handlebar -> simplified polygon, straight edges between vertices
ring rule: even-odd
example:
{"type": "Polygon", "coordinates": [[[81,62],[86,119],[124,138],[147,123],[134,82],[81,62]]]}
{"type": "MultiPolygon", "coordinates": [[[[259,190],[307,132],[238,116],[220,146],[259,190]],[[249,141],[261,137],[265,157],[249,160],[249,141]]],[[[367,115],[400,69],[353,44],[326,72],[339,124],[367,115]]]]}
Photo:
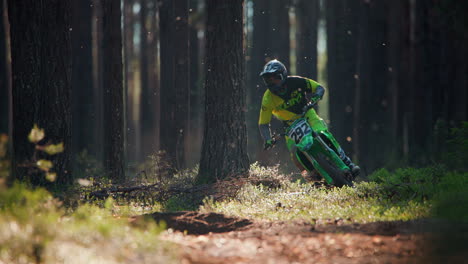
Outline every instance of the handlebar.
{"type": "Polygon", "coordinates": [[[305,114],[306,114],[308,110],[312,109],[318,102],[317,101],[313,102],[308,102],[306,105],[305,107],[304,105],[303,112],[301,115],[301,116],[305,116],[305,114]]]}

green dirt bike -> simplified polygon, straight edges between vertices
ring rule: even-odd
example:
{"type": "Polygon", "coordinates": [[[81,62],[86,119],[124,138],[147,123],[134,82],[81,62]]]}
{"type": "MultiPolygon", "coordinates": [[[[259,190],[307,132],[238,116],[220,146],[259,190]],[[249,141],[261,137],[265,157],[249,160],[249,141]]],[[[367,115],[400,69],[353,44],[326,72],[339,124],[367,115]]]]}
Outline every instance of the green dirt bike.
{"type": "Polygon", "coordinates": [[[311,172],[315,169],[319,175],[323,177],[327,183],[338,187],[347,186],[353,186],[352,180],[353,178],[350,168],[341,160],[337,153],[336,148],[333,144],[328,133],[318,132],[314,131],[308,122],[305,116],[308,110],[312,108],[315,104],[308,104],[305,108],[303,113],[300,118],[294,121],[290,126],[286,128],[285,133],[279,134],[282,136],[286,136],[293,140],[297,149],[296,153],[296,157],[307,170],[307,171],[311,172]]]}

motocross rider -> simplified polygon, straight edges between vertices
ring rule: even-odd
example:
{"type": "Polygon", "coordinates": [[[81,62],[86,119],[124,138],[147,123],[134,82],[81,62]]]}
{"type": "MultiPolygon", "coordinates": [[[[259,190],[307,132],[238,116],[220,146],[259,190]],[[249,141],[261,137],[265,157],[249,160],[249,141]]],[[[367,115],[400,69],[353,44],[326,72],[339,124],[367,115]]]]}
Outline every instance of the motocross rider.
{"type": "MultiPolygon", "coordinates": [[[[286,126],[292,125],[293,121],[300,117],[306,105],[312,103],[314,104],[323,98],[325,91],[324,87],[315,81],[310,79],[298,76],[288,76],[286,67],[279,61],[275,59],[266,63],[263,70],[260,74],[267,88],[263,96],[259,119],[259,126],[260,132],[264,140],[264,149],[267,150],[273,147],[276,141],[271,137],[270,126],[272,115],[284,122],[286,126]]],[[[360,168],[352,162],[329,131],[326,124],[323,119],[318,116],[315,110],[312,108],[306,113],[306,117],[313,130],[320,134],[323,139],[334,149],[345,164],[349,167],[354,178],[359,174],[360,168]]],[[[301,158],[302,153],[296,149],[294,141],[286,136],[286,143],[294,163],[301,171],[303,176],[308,180],[318,180],[319,178],[316,172],[312,171],[308,174],[303,164],[299,161],[297,155],[302,161],[307,160],[301,158]]]]}

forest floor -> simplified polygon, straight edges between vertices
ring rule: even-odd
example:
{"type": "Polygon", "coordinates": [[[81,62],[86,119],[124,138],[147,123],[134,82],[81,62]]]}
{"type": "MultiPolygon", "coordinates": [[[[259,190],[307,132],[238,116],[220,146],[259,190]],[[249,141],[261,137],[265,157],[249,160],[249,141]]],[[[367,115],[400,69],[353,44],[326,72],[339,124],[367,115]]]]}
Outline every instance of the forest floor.
{"type": "MultiPolygon", "coordinates": [[[[143,216],[152,218],[158,221],[164,221],[169,229],[161,234],[160,239],[174,243],[180,248],[181,263],[368,263],[448,263],[468,263],[468,253],[456,249],[457,245],[463,247],[468,237],[467,226],[460,227],[455,234],[451,228],[450,235],[446,231],[448,227],[433,220],[395,221],[376,222],[364,224],[355,223],[346,225],[342,219],[323,221],[313,223],[301,221],[258,221],[230,217],[216,213],[203,213],[191,211],[184,212],[158,213],[143,216]]],[[[137,223],[141,217],[130,218],[131,222],[137,223]]]]}
{"type": "Polygon", "coordinates": [[[66,195],[70,200],[59,200],[44,189],[30,189],[23,184],[16,184],[10,188],[0,188],[0,263],[190,263],[363,263],[468,263],[468,174],[451,172],[438,168],[404,169],[391,173],[385,170],[375,172],[371,180],[355,182],[354,187],[335,188],[322,183],[307,183],[287,175],[278,173],[275,168],[252,167],[248,177],[235,177],[207,185],[192,185],[189,174],[182,174],[166,185],[142,184],[119,186],[104,186],[97,184],[66,195]]]}

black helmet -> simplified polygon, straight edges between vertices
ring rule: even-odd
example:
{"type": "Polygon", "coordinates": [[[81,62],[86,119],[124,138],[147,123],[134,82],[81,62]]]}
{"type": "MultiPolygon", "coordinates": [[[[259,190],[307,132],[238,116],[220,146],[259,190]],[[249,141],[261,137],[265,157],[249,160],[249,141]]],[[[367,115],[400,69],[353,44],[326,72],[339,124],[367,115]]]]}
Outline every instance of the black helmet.
{"type": "Polygon", "coordinates": [[[259,75],[263,77],[267,75],[273,75],[278,77],[282,81],[281,83],[282,85],[286,81],[287,75],[287,70],[283,63],[275,59],[266,63],[263,70],[259,75]]]}

